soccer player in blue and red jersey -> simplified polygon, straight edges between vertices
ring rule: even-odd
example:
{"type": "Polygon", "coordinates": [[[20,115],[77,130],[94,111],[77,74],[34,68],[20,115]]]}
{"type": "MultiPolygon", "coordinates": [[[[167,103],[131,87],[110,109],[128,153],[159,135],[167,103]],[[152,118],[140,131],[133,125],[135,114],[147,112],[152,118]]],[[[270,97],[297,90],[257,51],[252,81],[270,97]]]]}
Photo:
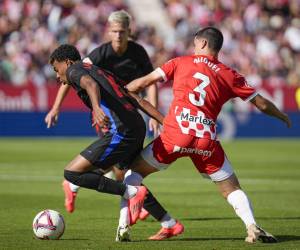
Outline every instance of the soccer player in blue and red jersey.
{"type": "MultiPolygon", "coordinates": [[[[120,79],[116,83],[122,86],[137,78],[145,75],[153,71],[153,67],[146,51],[141,45],[131,40],[130,39],[130,25],[131,17],[125,10],[111,12],[108,18],[108,33],[110,41],[103,44],[96,48],[83,59],[83,62],[95,65],[109,72],[113,73],[114,77],[120,79]]],[[[59,89],[54,103],[51,109],[46,116],[45,119],[48,128],[56,123],[59,115],[60,108],[71,86],[67,85],[61,85],[59,89]]],[[[68,212],[72,213],[75,209],[75,201],[80,187],[64,181],[63,186],[65,194],[65,207],[68,212]]],[[[150,196],[148,196],[145,205],[151,213],[151,215],[159,221],[165,220],[164,217],[166,213],[156,201],[150,196]]],[[[152,85],[146,89],[147,99],[154,107],[157,107],[157,90],[156,85],[152,85]]],[[[113,171],[117,180],[122,181],[126,170],[119,167],[113,167],[113,171]]],[[[149,129],[153,131],[155,136],[158,134],[159,125],[156,120],[151,118],[149,121],[149,129]]],[[[140,219],[145,219],[149,213],[143,208],[140,215],[140,219]]],[[[107,131],[104,130],[97,130],[97,134],[100,136],[107,131]]]]}
{"type": "MultiPolygon", "coordinates": [[[[132,224],[131,221],[136,221],[136,218],[140,213],[142,202],[137,207],[137,203],[145,198],[146,190],[144,187],[136,187],[118,182],[105,177],[101,172],[92,170],[99,169],[103,172],[107,171],[115,164],[123,168],[127,168],[142,148],[146,130],[144,120],[136,108],[139,108],[162,123],[163,117],[152,105],[138,96],[128,92],[117,83],[113,75],[93,65],[84,63],[80,61],[80,55],[77,49],[71,45],[61,45],[50,55],[50,63],[56,72],[58,81],[74,88],[80,98],[86,106],[92,110],[94,123],[103,128],[106,128],[107,132],[101,138],[97,140],[84,150],[69,163],[65,169],[64,178],[74,184],[83,187],[111,194],[117,194],[128,200],[131,207],[129,213],[129,219],[127,209],[125,223],[132,224]]],[[[183,226],[172,218],[166,212],[149,192],[149,194],[156,203],[156,207],[163,216],[162,225],[169,225],[170,230],[176,228],[177,235],[183,232],[183,226]]],[[[129,231],[126,224],[124,229],[119,224],[116,240],[118,241],[129,240],[129,231]]]]}

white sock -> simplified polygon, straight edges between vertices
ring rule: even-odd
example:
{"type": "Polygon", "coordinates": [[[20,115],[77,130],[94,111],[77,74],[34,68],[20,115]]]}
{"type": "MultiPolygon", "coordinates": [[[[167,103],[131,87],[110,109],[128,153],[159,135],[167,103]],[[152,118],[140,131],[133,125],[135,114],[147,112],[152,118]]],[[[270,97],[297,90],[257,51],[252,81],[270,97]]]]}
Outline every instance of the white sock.
{"type": "Polygon", "coordinates": [[[139,174],[130,170],[128,170],[125,174],[123,183],[127,184],[127,188],[123,196],[125,199],[129,199],[133,197],[136,193],[137,189],[133,186],[138,186],[142,183],[143,177],[139,174]]]}
{"type": "Polygon", "coordinates": [[[129,170],[125,173],[124,180],[123,182],[130,185],[137,186],[141,185],[142,181],[143,181],[143,177],[138,173],[131,170],[129,170]]]}
{"type": "Polygon", "coordinates": [[[167,212],[161,220],[160,219],[161,225],[162,227],[166,228],[170,228],[172,227],[176,224],[176,220],[171,217],[167,212]]]}
{"type": "Polygon", "coordinates": [[[134,186],[130,185],[126,185],[126,189],[124,194],[123,197],[124,198],[127,200],[135,196],[137,192],[137,188],[134,186]]]}
{"type": "Polygon", "coordinates": [[[69,186],[72,192],[76,192],[77,193],[80,188],[80,186],[78,186],[74,184],[73,185],[70,181],[69,184],[69,186]]]}
{"type": "Polygon", "coordinates": [[[123,182],[128,185],[127,186],[126,190],[122,198],[121,197],[120,210],[119,226],[122,226],[129,225],[130,221],[129,222],[128,206],[128,202],[127,200],[131,198],[136,194],[137,190],[138,189],[134,186],[139,186],[142,182],[143,179],[141,175],[137,173],[130,170],[128,170],[125,175],[124,177],[124,181],[123,182]]]}
{"type": "Polygon", "coordinates": [[[235,190],[228,195],[227,200],[232,206],[234,209],[236,213],[242,220],[246,226],[247,229],[250,224],[256,224],[253,213],[251,204],[248,198],[245,193],[241,190],[235,190]]]}
{"type": "Polygon", "coordinates": [[[119,226],[125,226],[130,224],[128,209],[128,200],[127,200],[123,198],[121,198],[120,209],[120,215],[119,222],[119,226]]]}

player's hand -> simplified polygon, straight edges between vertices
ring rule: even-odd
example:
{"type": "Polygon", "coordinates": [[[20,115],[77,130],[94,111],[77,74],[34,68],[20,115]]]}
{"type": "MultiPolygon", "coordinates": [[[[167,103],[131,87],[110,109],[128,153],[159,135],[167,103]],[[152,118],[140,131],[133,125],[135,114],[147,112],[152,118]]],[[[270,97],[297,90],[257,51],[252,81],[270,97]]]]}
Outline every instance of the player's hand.
{"type": "Polygon", "coordinates": [[[292,124],[290,119],[289,118],[287,114],[283,113],[283,119],[282,117],[283,120],[286,124],[288,128],[291,128],[292,124]]]}
{"type": "Polygon", "coordinates": [[[58,120],[59,110],[55,109],[51,109],[48,113],[45,118],[45,123],[47,124],[47,128],[50,128],[52,126],[56,125],[56,124],[58,120]]]}
{"type": "Polygon", "coordinates": [[[101,128],[109,128],[110,126],[110,120],[109,118],[99,106],[98,108],[94,109],[93,112],[93,122],[92,126],[95,126],[96,124],[101,128]]]}
{"type": "Polygon", "coordinates": [[[153,131],[153,136],[156,137],[159,135],[160,131],[160,126],[158,122],[159,121],[154,120],[156,119],[150,118],[149,123],[149,130],[152,131],[153,131]]]}

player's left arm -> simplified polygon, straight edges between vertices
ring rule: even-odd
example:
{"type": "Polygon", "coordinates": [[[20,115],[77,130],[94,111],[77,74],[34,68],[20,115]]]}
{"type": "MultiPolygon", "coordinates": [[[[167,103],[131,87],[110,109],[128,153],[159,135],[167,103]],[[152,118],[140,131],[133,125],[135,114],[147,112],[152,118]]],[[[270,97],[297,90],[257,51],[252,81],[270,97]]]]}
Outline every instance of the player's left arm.
{"type": "Polygon", "coordinates": [[[138,93],[147,87],[161,80],[162,79],[162,75],[156,70],[153,71],[145,76],[140,78],[138,78],[132,81],[128,84],[126,85],[126,89],[129,91],[136,93],[138,93]]]}
{"type": "MultiPolygon", "coordinates": [[[[147,98],[147,99],[156,109],[158,106],[158,95],[157,84],[155,83],[146,88],[147,98]]],[[[156,119],[150,118],[149,121],[149,130],[153,132],[154,137],[156,137],[159,133],[159,125],[156,119]]]]}
{"type": "Polygon", "coordinates": [[[152,104],[141,97],[137,94],[133,92],[128,91],[127,94],[132,98],[130,99],[134,99],[134,103],[136,107],[137,107],[147,114],[147,115],[151,117],[157,121],[161,124],[163,124],[163,121],[164,117],[152,104]]]}
{"type": "Polygon", "coordinates": [[[90,99],[92,105],[93,111],[93,118],[94,122],[93,126],[97,124],[101,127],[105,126],[108,127],[110,123],[109,117],[105,114],[101,107],[99,106],[101,99],[100,89],[97,83],[93,78],[88,75],[83,75],[80,80],[80,84],[81,88],[85,89],[90,99]]]}
{"type": "Polygon", "coordinates": [[[250,100],[252,104],[253,104],[262,112],[266,114],[277,118],[286,123],[287,127],[290,128],[292,124],[287,114],[284,113],[279,110],[272,102],[258,94],[253,98],[250,100]]]}

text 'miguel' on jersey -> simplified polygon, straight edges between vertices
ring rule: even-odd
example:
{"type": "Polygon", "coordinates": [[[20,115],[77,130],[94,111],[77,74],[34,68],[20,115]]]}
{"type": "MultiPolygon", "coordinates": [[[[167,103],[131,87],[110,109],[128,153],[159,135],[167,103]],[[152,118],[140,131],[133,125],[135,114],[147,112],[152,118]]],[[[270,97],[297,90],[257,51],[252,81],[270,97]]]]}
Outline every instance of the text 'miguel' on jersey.
{"type": "Polygon", "coordinates": [[[216,139],[216,119],[223,105],[230,99],[235,97],[239,97],[245,101],[252,99],[257,94],[254,88],[247,84],[245,78],[234,70],[218,61],[217,59],[211,56],[197,55],[185,56],[174,58],[155,70],[161,74],[165,81],[169,80],[173,80],[173,92],[174,98],[168,113],[164,121],[164,129],[179,133],[187,134],[202,138],[216,139]]]}

